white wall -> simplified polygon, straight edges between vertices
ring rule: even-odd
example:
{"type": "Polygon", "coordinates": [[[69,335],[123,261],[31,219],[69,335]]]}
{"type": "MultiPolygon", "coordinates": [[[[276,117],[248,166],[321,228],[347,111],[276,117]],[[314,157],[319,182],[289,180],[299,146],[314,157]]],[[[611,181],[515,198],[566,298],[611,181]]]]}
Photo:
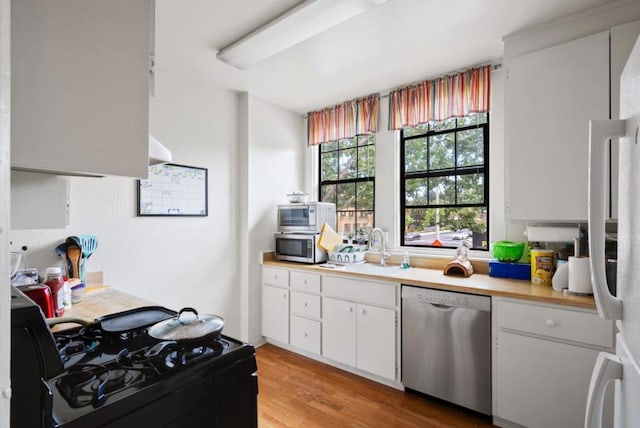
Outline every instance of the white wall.
{"type": "Polygon", "coordinates": [[[234,92],[192,79],[170,68],[158,65],[155,96],[151,103],[151,132],[172,151],[175,163],[209,168],[209,217],[155,218],[135,217],[136,181],[127,178],[107,177],[98,179],[70,177],[70,225],[65,229],[12,231],[11,238],[16,245],[28,245],[27,260],[30,265],[43,269],[57,260],[53,248],[67,236],[85,233],[95,234],[99,240],[98,249],[88,262],[88,270],[104,270],[106,284],[171,308],[192,306],[204,312],[216,313],[225,318],[225,334],[240,337],[240,290],[237,283],[239,264],[237,256],[238,205],[236,195],[239,184],[235,178],[237,162],[237,98],[234,92]]]}
{"type": "Polygon", "coordinates": [[[276,210],[276,203],[286,203],[286,193],[304,188],[305,175],[303,166],[312,151],[306,147],[303,118],[298,114],[281,108],[251,95],[243,94],[246,102],[247,127],[246,150],[247,159],[242,159],[242,164],[247,166],[246,231],[246,254],[242,254],[241,260],[246,261],[247,286],[247,301],[243,303],[242,313],[247,315],[247,337],[250,342],[257,342],[261,337],[261,252],[274,250],[274,233],[277,229],[276,210]]]}

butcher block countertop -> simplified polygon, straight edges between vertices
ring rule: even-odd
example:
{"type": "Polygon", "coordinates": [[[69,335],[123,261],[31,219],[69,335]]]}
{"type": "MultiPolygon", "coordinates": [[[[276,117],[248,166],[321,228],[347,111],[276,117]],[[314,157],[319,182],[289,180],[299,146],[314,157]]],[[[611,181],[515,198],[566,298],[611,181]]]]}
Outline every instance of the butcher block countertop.
{"type": "MultiPolygon", "coordinates": [[[[341,267],[330,269],[321,266],[275,260],[273,253],[265,253],[263,257],[263,265],[268,266],[317,272],[322,274],[341,275],[366,279],[390,281],[407,285],[484,295],[506,297],[592,309],[596,309],[595,301],[592,296],[584,296],[568,295],[554,289],[550,286],[544,286],[532,284],[528,281],[490,277],[488,273],[488,263],[472,261],[475,273],[467,278],[460,276],[447,276],[443,274],[444,265],[450,260],[438,260],[414,257],[411,258],[412,267],[408,269],[392,269],[393,274],[350,272],[348,267],[341,267]]],[[[367,262],[374,264],[378,262],[375,255],[366,254],[367,262]]],[[[394,257],[389,264],[399,264],[399,260],[394,257]]]]}
{"type": "MultiPolygon", "coordinates": [[[[87,290],[83,296],[81,301],[65,309],[64,317],[80,318],[89,321],[101,316],[145,306],[155,306],[153,303],[135,296],[119,291],[107,286],[103,286],[87,290]]],[[[77,327],[76,323],[66,323],[54,326],[52,330],[57,331],[63,330],[68,328],[77,327]]]]}

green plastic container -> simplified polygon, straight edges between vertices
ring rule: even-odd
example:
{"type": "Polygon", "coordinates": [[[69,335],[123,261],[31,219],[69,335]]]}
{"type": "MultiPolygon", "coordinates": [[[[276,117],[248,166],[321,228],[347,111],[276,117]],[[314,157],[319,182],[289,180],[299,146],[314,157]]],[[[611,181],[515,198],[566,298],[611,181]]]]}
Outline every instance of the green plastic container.
{"type": "Polygon", "coordinates": [[[523,254],[525,245],[523,242],[499,241],[493,244],[493,254],[496,259],[502,262],[516,262],[520,260],[523,254]]]}

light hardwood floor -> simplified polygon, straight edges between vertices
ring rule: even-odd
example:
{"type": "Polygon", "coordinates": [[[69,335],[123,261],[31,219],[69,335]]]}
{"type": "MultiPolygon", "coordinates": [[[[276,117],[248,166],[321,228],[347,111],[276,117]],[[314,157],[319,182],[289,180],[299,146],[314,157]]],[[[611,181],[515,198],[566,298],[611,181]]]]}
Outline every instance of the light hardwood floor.
{"type": "Polygon", "coordinates": [[[258,401],[259,428],[276,427],[466,427],[492,427],[490,418],[436,400],[432,400],[418,394],[400,391],[343,371],[271,345],[267,344],[256,349],[259,388],[258,401]]]}

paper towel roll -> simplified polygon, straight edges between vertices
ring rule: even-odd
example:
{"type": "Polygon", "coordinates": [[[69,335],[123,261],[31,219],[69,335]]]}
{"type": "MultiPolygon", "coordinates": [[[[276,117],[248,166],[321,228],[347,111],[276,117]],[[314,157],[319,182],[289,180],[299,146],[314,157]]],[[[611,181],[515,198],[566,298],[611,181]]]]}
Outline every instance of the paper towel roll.
{"type": "Polygon", "coordinates": [[[568,287],[569,291],[571,292],[587,294],[592,294],[593,292],[591,281],[589,258],[587,257],[578,258],[574,257],[569,257],[568,266],[569,264],[568,287]]]}

